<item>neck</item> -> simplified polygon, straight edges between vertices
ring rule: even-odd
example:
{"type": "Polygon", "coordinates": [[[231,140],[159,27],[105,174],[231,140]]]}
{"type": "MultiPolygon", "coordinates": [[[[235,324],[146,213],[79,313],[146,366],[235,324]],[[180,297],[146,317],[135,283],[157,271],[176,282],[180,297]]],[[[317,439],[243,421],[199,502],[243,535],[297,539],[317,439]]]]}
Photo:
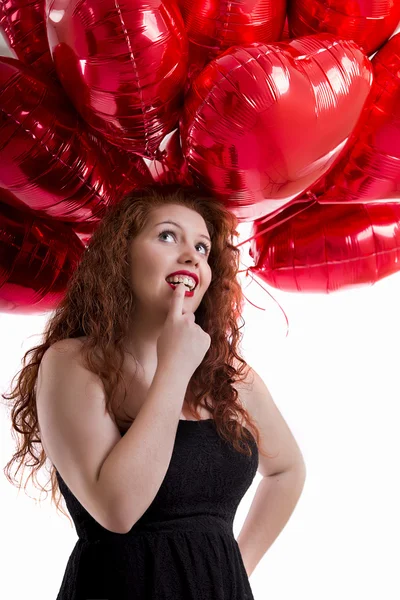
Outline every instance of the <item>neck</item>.
{"type": "Polygon", "coordinates": [[[124,347],[127,353],[132,355],[143,367],[147,367],[151,370],[154,366],[154,370],[157,365],[157,341],[162,331],[165,320],[158,322],[153,318],[150,319],[147,312],[147,317],[138,315],[131,323],[128,333],[124,340],[124,347]]]}

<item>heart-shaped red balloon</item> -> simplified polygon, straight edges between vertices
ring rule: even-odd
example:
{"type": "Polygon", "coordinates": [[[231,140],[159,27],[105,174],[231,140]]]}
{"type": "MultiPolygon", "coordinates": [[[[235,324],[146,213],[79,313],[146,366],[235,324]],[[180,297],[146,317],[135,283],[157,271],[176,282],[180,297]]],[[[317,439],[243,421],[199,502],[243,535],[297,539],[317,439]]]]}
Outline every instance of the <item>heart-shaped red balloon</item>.
{"type": "Polygon", "coordinates": [[[250,254],[256,263],[250,270],[266,283],[284,291],[299,292],[329,293],[350,287],[371,285],[400,270],[398,257],[400,252],[400,203],[391,201],[400,199],[400,111],[400,33],[390,39],[371,60],[374,79],[372,88],[359,120],[343,153],[330,171],[302,197],[302,201],[285,208],[267,222],[259,220],[254,223],[250,254]],[[314,194],[318,196],[317,203],[306,200],[314,194]]]}
{"type": "Polygon", "coordinates": [[[33,68],[40,74],[50,78],[54,82],[59,84],[49,47],[45,22],[45,0],[31,0],[28,2],[25,0],[0,0],[0,25],[10,46],[15,52],[20,61],[33,68]]]}
{"type": "Polygon", "coordinates": [[[0,57],[0,125],[1,133],[0,156],[0,186],[13,194],[18,201],[46,217],[73,222],[99,220],[108,205],[115,197],[114,187],[110,182],[110,164],[107,157],[91,142],[80,118],[60,88],[14,58],[0,57]]]}
{"type": "Polygon", "coordinates": [[[400,200],[400,32],[390,39],[372,59],[374,82],[367,102],[345,152],[324,178],[310,189],[317,195],[320,203],[348,203],[386,202],[390,199],[400,200]]]}
{"type": "Polygon", "coordinates": [[[181,0],[179,4],[184,21],[189,43],[189,79],[196,72],[200,71],[208,62],[227,49],[236,45],[247,45],[254,42],[267,43],[278,41],[281,37],[286,15],[286,0],[237,0],[231,3],[224,0],[181,0]]]}
{"type": "Polygon", "coordinates": [[[165,135],[177,126],[183,102],[183,92],[187,74],[188,47],[184,24],[175,0],[153,0],[150,4],[145,0],[121,0],[117,3],[113,0],[48,0],[47,23],[49,43],[59,79],[78,112],[93,130],[109,142],[125,150],[152,157],[165,135]]]}
{"type": "Polygon", "coordinates": [[[269,45],[257,44],[232,48],[210,62],[196,78],[186,98],[183,116],[180,125],[183,152],[194,180],[207,188],[243,221],[252,221],[283,207],[306,190],[327,171],[344,147],[359,118],[372,84],[372,68],[369,60],[355,43],[341,40],[327,34],[322,34],[269,45]]]}
{"type": "Polygon", "coordinates": [[[368,56],[374,52],[392,35],[399,23],[400,17],[400,2],[396,0],[324,0],[291,0],[288,5],[288,20],[291,37],[297,37],[325,32],[333,34],[342,39],[352,40],[358,44],[368,56]]]}
{"type": "Polygon", "coordinates": [[[0,192],[0,313],[29,314],[42,313],[54,309],[65,294],[68,282],[82,257],[84,246],[72,230],[62,223],[39,218],[35,212],[25,207],[23,211],[16,207],[2,203],[4,193],[0,192]]]}
{"type": "Polygon", "coordinates": [[[400,238],[398,234],[400,227],[400,204],[393,203],[369,205],[320,205],[316,201],[302,207],[298,205],[285,208],[277,217],[265,224],[254,223],[252,233],[255,238],[251,243],[251,255],[255,262],[255,266],[248,269],[268,284],[283,291],[302,293],[330,293],[340,290],[357,286],[373,285],[378,281],[400,271],[400,238]]]}

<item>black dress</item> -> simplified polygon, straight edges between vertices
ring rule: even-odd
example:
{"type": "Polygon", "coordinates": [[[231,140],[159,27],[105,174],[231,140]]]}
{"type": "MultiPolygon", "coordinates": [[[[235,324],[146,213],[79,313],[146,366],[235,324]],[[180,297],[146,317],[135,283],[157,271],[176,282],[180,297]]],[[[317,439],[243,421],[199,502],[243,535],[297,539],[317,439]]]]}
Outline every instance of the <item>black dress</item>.
{"type": "Polygon", "coordinates": [[[240,453],[219,436],[213,419],[179,421],[171,460],[163,481],[151,505],[128,533],[118,534],[105,529],[84,509],[57,472],[58,481],[79,538],[69,558],[59,592],[56,600],[254,600],[249,581],[232,526],[239,503],[252,483],[258,467],[258,451],[256,441],[251,434],[252,457],[240,453]]]}

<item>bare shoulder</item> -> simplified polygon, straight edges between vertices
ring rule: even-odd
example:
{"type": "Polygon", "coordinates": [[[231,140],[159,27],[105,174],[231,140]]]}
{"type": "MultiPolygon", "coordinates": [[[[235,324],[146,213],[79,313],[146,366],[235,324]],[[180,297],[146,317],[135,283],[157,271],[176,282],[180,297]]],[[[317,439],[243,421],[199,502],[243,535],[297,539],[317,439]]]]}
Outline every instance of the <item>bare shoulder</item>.
{"type": "Polygon", "coordinates": [[[65,346],[68,347],[70,346],[81,347],[86,337],[82,336],[81,337],[71,338],[66,338],[59,340],[53,344],[52,343],[52,347],[56,346],[61,347],[65,346]]]}
{"type": "MultiPolygon", "coordinates": [[[[241,375],[240,374],[241,381],[236,381],[234,385],[241,389],[250,389],[254,381],[254,374],[253,370],[250,365],[246,361],[246,364],[241,375]]],[[[242,363],[238,359],[234,358],[233,361],[233,365],[237,370],[242,367],[242,363]]]]}
{"type": "Polygon", "coordinates": [[[248,364],[249,368],[243,382],[237,383],[240,399],[250,416],[254,421],[259,431],[261,444],[268,452],[272,452],[273,457],[265,457],[260,454],[258,471],[263,477],[275,475],[282,472],[295,469],[303,478],[305,474],[305,463],[299,446],[288,425],[275,402],[267,385],[261,376],[248,364]]]}
{"type": "MultiPolygon", "coordinates": [[[[258,422],[260,418],[260,401],[265,402],[267,397],[270,404],[272,403],[272,398],[268,388],[265,382],[259,374],[246,361],[246,366],[242,375],[242,381],[235,382],[234,386],[238,391],[242,403],[253,419],[258,422]]],[[[242,364],[236,359],[234,359],[234,365],[237,369],[242,364]]]]}
{"type": "Polygon", "coordinates": [[[49,350],[54,351],[62,355],[63,354],[67,355],[77,361],[81,363],[81,357],[82,359],[81,351],[83,343],[84,337],[78,337],[76,338],[65,338],[57,341],[50,345],[50,347],[46,350],[45,355],[49,350]]]}
{"type": "Polygon", "coordinates": [[[49,350],[50,348],[57,351],[61,353],[73,350],[73,349],[80,350],[82,346],[84,337],[78,337],[76,338],[65,338],[57,341],[50,345],[49,350]]]}
{"type": "MultiPolygon", "coordinates": [[[[240,379],[233,382],[232,386],[237,390],[238,394],[238,398],[242,406],[249,412],[250,416],[252,416],[251,400],[252,396],[251,392],[253,388],[254,382],[254,373],[251,367],[246,363],[243,373],[240,375],[240,379]]],[[[234,358],[233,361],[233,366],[237,369],[242,366],[238,359],[234,358]]]]}

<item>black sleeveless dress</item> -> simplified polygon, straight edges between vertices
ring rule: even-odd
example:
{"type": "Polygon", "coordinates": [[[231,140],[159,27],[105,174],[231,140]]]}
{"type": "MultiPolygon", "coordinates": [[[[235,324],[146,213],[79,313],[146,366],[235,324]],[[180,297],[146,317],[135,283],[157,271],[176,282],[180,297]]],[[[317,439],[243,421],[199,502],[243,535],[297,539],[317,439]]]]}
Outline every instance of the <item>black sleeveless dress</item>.
{"type": "Polygon", "coordinates": [[[163,481],[151,505],[127,534],[117,534],[105,529],[84,509],[57,472],[57,478],[79,538],[69,558],[59,592],[56,600],[255,600],[232,527],[238,505],[254,479],[258,466],[258,450],[256,441],[251,432],[249,442],[253,453],[252,457],[240,453],[219,436],[213,419],[179,421],[171,460],[163,481]]]}

